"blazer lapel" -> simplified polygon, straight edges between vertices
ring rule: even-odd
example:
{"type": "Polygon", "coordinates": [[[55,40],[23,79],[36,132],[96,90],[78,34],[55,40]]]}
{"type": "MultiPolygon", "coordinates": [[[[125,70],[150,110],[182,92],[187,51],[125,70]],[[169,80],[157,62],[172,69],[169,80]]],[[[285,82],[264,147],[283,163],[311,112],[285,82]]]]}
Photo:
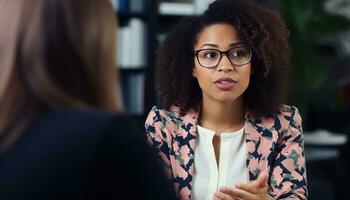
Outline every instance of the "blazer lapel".
{"type": "Polygon", "coordinates": [[[260,145],[259,138],[260,140],[259,133],[255,128],[254,126],[253,119],[248,115],[246,115],[244,129],[244,133],[246,138],[247,152],[247,166],[248,172],[247,176],[249,181],[254,181],[256,178],[260,173],[260,172],[256,167],[258,164],[260,157],[258,150],[257,152],[258,146],[260,145]]]}
{"type": "Polygon", "coordinates": [[[190,199],[190,196],[192,187],[192,183],[194,171],[194,151],[196,143],[197,130],[197,126],[198,112],[191,111],[184,116],[179,121],[179,127],[178,134],[176,134],[175,139],[178,143],[178,151],[174,153],[176,154],[176,158],[179,162],[180,166],[177,170],[178,176],[182,177],[181,183],[179,183],[180,195],[183,199],[190,199]]]}
{"type": "Polygon", "coordinates": [[[258,125],[262,122],[258,119],[256,119],[248,114],[246,114],[245,121],[245,126],[244,131],[246,138],[247,156],[247,160],[246,165],[248,170],[248,174],[247,174],[249,182],[256,180],[259,175],[261,172],[260,161],[262,157],[262,155],[260,151],[259,153],[259,148],[261,144],[261,136],[262,128],[258,125]]]}
{"type": "Polygon", "coordinates": [[[256,180],[260,173],[264,170],[268,169],[268,164],[271,157],[274,146],[274,137],[277,135],[272,133],[276,131],[276,123],[276,119],[272,118],[255,118],[246,113],[245,124],[245,130],[247,150],[247,163],[246,163],[248,171],[248,180],[252,181],[256,180]]]}

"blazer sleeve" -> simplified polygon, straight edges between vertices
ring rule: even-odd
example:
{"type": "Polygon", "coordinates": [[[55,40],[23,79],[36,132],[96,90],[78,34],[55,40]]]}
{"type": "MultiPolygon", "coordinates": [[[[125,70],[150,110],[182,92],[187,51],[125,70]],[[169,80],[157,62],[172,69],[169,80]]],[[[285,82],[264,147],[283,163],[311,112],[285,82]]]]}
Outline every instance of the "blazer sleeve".
{"type": "Polygon", "coordinates": [[[146,133],[148,143],[151,145],[158,156],[158,159],[167,177],[170,179],[171,177],[172,172],[170,156],[171,145],[169,141],[170,140],[171,142],[171,137],[165,126],[166,122],[164,111],[159,109],[155,107],[154,106],[148,115],[148,116],[145,123],[146,133]]]}
{"type": "Polygon", "coordinates": [[[271,194],[276,199],[295,199],[306,200],[308,195],[307,187],[306,172],[305,160],[304,151],[304,144],[302,132],[302,120],[297,108],[293,107],[292,108],[293,111],[290,117],[286,116],[284,117],[290,122],[288,128],[281,131],[281,136],[276,145],[277,154],[272,170],[272,176],[270,185],[272,190],[271,194]]]}

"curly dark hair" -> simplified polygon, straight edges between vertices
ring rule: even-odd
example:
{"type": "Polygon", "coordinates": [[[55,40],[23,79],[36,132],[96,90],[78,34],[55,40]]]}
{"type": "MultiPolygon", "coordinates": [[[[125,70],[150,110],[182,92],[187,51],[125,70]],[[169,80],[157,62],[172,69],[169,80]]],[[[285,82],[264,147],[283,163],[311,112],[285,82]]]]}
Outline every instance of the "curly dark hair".
{"type": "Polygon", "coordinates": [[[253,73],[248,88],[243,94],[246,108],[256,116],[262,116],[269,117],[279,113],[288,93],[287,89],[289,84],[288,73],[290,62],[290,49],[288,43],[288,31],[283,21],[278,13],[267,8],[251,0],[215,0],[202,15],[191,17],[187,17],[181,20],[175,26],[167,35],[163,43],[158,50],[155,77],[155,85],[162,104],[168,109],[174,105],[179,107],[182,115],[192,109],[199,111],[202,99],[202,92],[196,79],[191,75],[194,67],[194,46],[197,40],[197,36],[205,27],[219,23],[225,23],[230,24],[235,27],[241,40],[251,46],[253,51],[252,62],[252,67],[253,73]]]}

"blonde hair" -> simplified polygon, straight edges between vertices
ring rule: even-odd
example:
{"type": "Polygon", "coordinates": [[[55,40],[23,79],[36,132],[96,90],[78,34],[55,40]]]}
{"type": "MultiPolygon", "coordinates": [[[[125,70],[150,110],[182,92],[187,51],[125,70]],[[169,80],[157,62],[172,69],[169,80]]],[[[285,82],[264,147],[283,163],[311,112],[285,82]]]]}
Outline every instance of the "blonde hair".
{"type": "Polygon", "coordinates": [[[118,100],[120,94],[117,90],[118,76],[115,64],[115,42],[117,23],[114,11],[109,0],[0,0],[0,7],[0,107],[0,139],[5,136],[20,132],[33,117],[35,112],[42,106],[73,108],[96,108],[111,111],[122,111],[122,105],[118,100]]]}

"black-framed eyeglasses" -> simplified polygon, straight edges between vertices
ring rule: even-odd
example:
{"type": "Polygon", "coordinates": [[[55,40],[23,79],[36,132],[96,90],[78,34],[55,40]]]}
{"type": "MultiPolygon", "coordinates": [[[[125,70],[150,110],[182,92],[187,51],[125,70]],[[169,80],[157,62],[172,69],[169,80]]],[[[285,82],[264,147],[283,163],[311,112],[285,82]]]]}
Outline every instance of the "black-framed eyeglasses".
{"type": "Polygon", "coordinates": [[[226,51],[221,51],[217,49],[202,49],[195,51],[194,52],[195,55],[199,64],[203,67],[208,68],[212,68],[217,67],[219,63],[220,63],[223,56],[224,55],[226,55],[232,65],[239,66],[237,67],[242,66],[247,64],[251,61],[252,55],[252,51],[249,47],[244,45],[240,45],[229,49],[226,51]]]}

